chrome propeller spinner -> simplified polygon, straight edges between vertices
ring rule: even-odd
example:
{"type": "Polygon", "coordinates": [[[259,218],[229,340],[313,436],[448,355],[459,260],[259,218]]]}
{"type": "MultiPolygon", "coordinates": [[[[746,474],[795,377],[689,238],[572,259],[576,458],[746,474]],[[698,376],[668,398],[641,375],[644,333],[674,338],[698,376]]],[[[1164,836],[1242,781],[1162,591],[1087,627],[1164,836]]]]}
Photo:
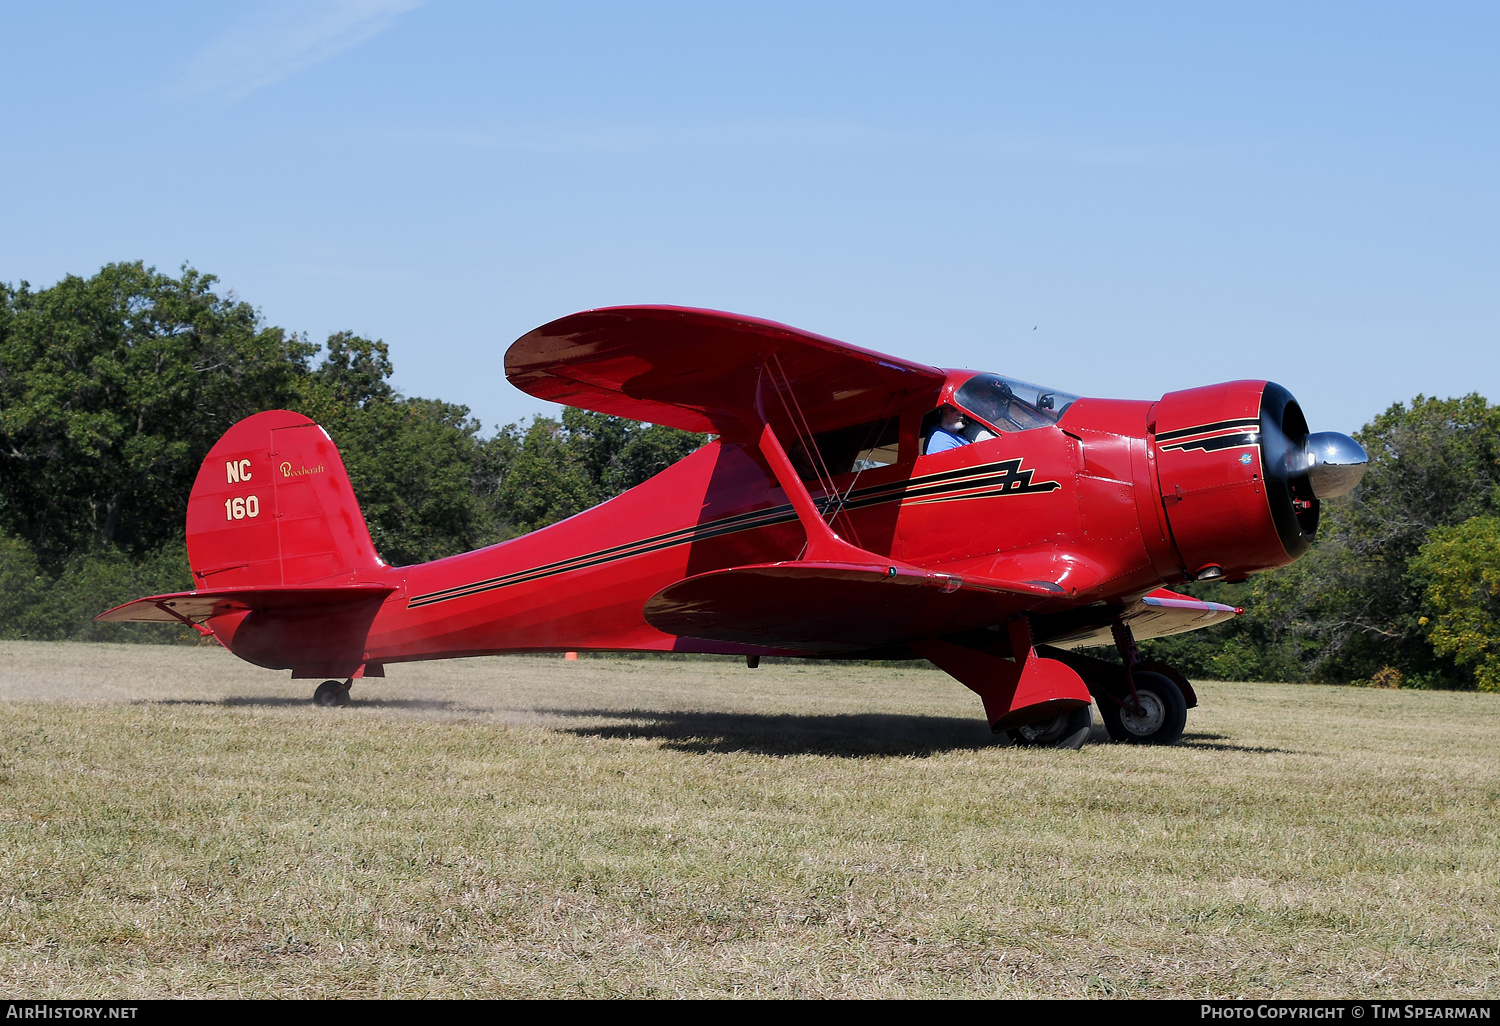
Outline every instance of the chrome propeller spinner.
{"type": "Polygon", "coordinates": [[[1337,432],[1320,432],[1308,435],[1304,444],[1307,477],[1314,493],[1319,499],[1339,497],[1352,491],[1362,478],[1368,463],[1368,455],[1361,445],[1351,437],[1337,432]]]}
{"type": "Polygon", "coordinates": [[[1362,478],[1369,459],[1364,449],[1352,437],[1336,432],[1311,433],[1298,403],[1285,388],[1268,382],[1263,393],[1260,415],[1260,432],[1267,485],[1277,496],[1271,507],[1283,545],[1294,559],[1308,548],[1317,528],[1320,501],[1350,493],[1362,478]]]}

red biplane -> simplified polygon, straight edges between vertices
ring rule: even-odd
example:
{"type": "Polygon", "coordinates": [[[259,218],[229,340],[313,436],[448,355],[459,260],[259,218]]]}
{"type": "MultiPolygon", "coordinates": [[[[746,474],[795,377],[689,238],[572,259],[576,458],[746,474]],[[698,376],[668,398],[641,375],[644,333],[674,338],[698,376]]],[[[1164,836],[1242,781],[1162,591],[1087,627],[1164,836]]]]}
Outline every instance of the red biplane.
{"type": "Polygon", "coordinates": [[[187,622],[255,665],[324,680],[314,701],[343,705],[354,679],[382,676],[386,663],[493,654],[573,650],[738,653],[753,667],[762,656],[928,659],[979,694],[991,727],[1024,744],[1078,746],[1088,737],[1092,701],[1116,740],[1173,743],[1197,699],[1191,684],[1169,666],[1141,661],[1135,641],[1202,628],[1240,611],[1162,589],[1185,580],[1233,580],[1296,560],[1316,533],[1320,500],[1349,491],[1363,474],[1365,452],[1346,435],[1313,434],[1288,391],[1267,381],[1239,381],[1171,393],[1154,402],[1089,399],[991,374],[928,367],[758,319],[688,308],[636,307],[586,311],[527,333],[505,355],[508,380],[538,398],[717,437],[639,487],[556,525],[483,549],[410,567],[388,567],[376,553],[336,447],[318,424],[290,411],[266,411],[235,424],[208,453],[189,498],[186,539],[196,590],[140,599],[101,614],[100,620],[187,622]],[[1080,647],[1116,645],[1124,665],[1079,654],[1080,647]]]}

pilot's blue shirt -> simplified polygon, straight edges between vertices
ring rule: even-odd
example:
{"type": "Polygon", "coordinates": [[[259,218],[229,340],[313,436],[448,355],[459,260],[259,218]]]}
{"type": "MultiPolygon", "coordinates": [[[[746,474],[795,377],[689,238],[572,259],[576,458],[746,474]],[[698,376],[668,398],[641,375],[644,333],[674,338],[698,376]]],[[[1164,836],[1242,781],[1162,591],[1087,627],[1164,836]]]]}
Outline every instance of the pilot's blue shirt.
{"type": "Polygon", "coordinates": [[[969,440],[957,434],[949,432],[940,427],[933,430],[929,437],[926,453],[931,454],[971,444],[969,440]]]}

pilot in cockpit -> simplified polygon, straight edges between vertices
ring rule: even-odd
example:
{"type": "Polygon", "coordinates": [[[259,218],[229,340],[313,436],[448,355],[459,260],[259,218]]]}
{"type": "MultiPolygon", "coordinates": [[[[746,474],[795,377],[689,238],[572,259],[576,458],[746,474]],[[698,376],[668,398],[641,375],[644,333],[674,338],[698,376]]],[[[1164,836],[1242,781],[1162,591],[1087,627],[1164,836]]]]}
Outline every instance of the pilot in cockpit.
{"type": "Polygon", "coordinates": [[[941,407],[940,420],[929,434],[924,452],[929,455],[939,452],[971,444],[971,440],[962,433],[964,425],[964,414],[952,405],[945,404],[941,407]]]}

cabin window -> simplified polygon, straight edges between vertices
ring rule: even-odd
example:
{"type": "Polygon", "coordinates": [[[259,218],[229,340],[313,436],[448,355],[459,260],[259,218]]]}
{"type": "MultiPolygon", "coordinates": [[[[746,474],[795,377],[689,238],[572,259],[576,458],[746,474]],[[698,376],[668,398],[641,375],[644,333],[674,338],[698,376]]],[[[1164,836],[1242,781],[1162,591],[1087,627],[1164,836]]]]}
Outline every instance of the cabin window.
{"type": "Polygon", "coordinates": [[[1078,397],[1072,394],[993,374],[976,374],[954,392],[954,402],[1000,431],[1023,431],[1055,424],[1078,397]]]}
{"type": "MultiPolygon", "coordinates": [[[[899,418],[892,417],[883,420],[841,428],[816,434],[813,440],[828,472],[834,476],[897,464],[899,460],[899,418]]],[[[818,470],[804,443],[799,440],[787,454],[802,480],[817,480],[818,470]]]]}

